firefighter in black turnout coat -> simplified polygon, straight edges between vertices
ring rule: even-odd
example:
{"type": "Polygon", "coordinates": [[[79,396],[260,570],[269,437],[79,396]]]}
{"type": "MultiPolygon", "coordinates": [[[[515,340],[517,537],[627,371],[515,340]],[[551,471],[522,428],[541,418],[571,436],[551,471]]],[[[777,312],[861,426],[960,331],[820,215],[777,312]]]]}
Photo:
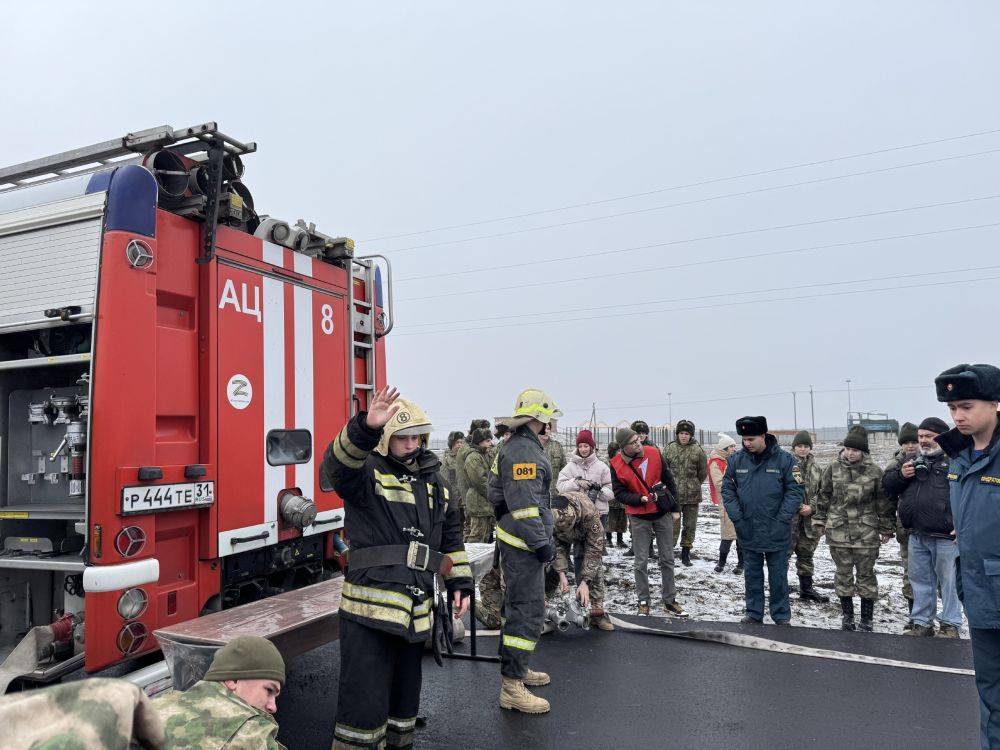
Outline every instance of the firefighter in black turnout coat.
{"type": "Polygon", "coordinates": [[[442,574],[457,617],[465,613],[473,586],[472,572],[462,540],[461,520],[457,508],[450,510],[447,483],[439,473],[440,461],[424,444],[433,427],[421,409],[388,388],[375,393],[369,410],[352,418],[326,450],[321,467],[321,483],[333,487],[345,502],[345,531],[351,547],[340,609],[341,666],[333,748],[411,748],[420,698],[423,643],[448,619],[437,614],[445,607],[435,607],[435,573],[442,574]]]}
{"type": "Polygon", "coordinates": [[[527,389],[517,396],[513,417],[503,420],[514,432],[500,447],[492,465],[488,485],[488,499],[493,506],[497,521],[495,533],[499,544],[502,571],[506,587],[502,608],[502,634],[500,648],[502,682],[499,700],[500,707],[533,714],[544,713],[550,709],[549,702],[532,694],[525,686],[543,686],[551,681],[547,674],[531,670],[528,665],[541,633],[544,622],[544,566],[553,560],[555,551],[549,487],[554,480],[551,466],[538,437],[562,414],[548,394],[537,389],[527,389]]]}

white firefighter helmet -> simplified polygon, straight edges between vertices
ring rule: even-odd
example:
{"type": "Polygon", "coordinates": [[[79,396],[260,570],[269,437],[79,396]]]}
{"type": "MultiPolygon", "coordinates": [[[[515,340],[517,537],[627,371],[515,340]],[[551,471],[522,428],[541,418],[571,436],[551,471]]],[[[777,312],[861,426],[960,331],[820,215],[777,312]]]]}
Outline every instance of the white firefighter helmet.
{"type": "Polygon", "coordinates": [[[514,429],[534,419],[547,425],[563,415],[551,397],[546,392],[536,388],[527,388],[516,397],[513,416],[501,421],[514,429]]]}
{"type": "Polygon", "coordinates": [[[375,452],[385,456],[389,456],[389,441],[392,436],[428,435],[433,431],[433,427],[426,413],[416,404],[400,396],[394,403],[400,407],[396,413],[383,428],[383,433],[375,452]]]}

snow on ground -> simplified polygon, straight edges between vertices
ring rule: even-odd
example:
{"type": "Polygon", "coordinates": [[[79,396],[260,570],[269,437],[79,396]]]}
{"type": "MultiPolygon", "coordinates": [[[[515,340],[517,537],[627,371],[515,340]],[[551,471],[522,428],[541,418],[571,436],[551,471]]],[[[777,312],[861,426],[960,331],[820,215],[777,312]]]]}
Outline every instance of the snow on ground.
{"type": "MultiPolygon", "coordinates": [[[[708,501],[707,484],[704,488],[705,501],[701,505],[691,568],[684,567],[680,562],[679,551],[675,556],[675,578],[678,600],[693,620],[738,621],[744,614],[744,578],[733,573],[737,558],[734,544],[724,573],[715,574],[720,538],[718,508],[708,501]]],[[[789,565],[789,581],[793,625],[839,629],[841,613],[839,602],[833,590],[835,569],[824,537],[814,555],[814,587],[831,599],[826,605],[799,601],[797,595],[798,582],[792,554],[789,565]]],[[[902,565],[899,555],[899,545],[894,538],[882,546],[876,568],[879,585],[879,596],[875,609],[875,631],[899,634],[907,619],[907,603],[902,594],[902,565]]],[[[604,562],[607,587],[606,608],[613,613],[635,613],[637,608],[632,557],[623,557],[624,549],[610,545],[604,562]]],[[[660,600],[660,576],[658,564],[650,559],[648,566],[651,593],[651,615],[666,616],[660,600]]],[[[881,467],[887,463],[897,446],[893,444],[872,448],[872,456],[881,467]]],[[[824,467],[837,453],[836,445],[817,445],[816,456],[824,467]]],[[[855,599],[856,616],[860,609],[860,601],[855,599]]],[[[963,627],[963,637],[967,637],[967,630],[963,627]]]]}

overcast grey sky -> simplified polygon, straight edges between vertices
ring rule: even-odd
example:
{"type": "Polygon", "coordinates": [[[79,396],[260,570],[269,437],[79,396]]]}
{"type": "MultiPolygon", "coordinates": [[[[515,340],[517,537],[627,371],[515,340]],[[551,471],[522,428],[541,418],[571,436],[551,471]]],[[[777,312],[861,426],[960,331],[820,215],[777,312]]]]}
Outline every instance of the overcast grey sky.
{"type": "MultiPolygon", "coordinates": [[[[190,7],[115,3],[1,3],[6,31],[0,50],[0,164],[8,164],[164,123],[181,126],[214,119],[231,135],[259,142],[245,177],[261,213],[315,221],[323,231],[357,237],[360,252],[391,251],[397,278],[397,331],[389,337],[390,380],[425,407],[443,430],[467,425],[470,417],[506,414],[521,387],[548,388],[575,425],[596,401],[599,419],[665,421],[670,391],[674,417],[725,430],[743,413],[766,414],[775,427],[792,427],[792,391],[816,387],[816,425],[841,424],[847,407],[844,379],[853,380],[853,406],[912,420],[944,412],[933,399],[933,375],[960,361],[999,361],[993,322],[1000,307],[999,227],[940,231],[1000,222],[1000,133],[675,190],[661,189],[1000,128],[996,81],[1000,8],[995,2],[904,2],[526,3],[205,3],[190,7]],[[383,240],[373,239],[653,191],[650,195],[487,224],[383,240]],[[820,182],[816,180],[935,160],[928,164],[820,182]],[[740,261],[727,258],[798,249],[802,251],[740,261]],[[517,263],[508,269],[435,276],[517,263]]],[[[799,424],[808,424],[808,395],[799,394],[799,424]]]]}

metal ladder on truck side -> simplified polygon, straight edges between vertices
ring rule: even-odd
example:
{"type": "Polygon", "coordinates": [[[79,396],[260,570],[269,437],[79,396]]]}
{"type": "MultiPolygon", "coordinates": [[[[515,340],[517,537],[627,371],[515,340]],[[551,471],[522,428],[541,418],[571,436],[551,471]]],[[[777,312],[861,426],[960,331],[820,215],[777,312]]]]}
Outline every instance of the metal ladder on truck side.
{"type": "Polygon", "coordinates": [[[388,334],[394,328],[391,262],[384,255],[373,255],[346,259],[348,274],[348,290],[347,305],[350,327],[347,338],[348,353],[350,416],[354,416],[362,407],[367,408],[376,388],[376,344],[378,339],[388,334]],[[376,322],[377,263],[379,259],[384,262],[386,271],[385,295],[380,320],[376,322]],[[355,278],[362,280],[365,291],[365,300],[355,298],[354,283],[355,278]],[[358,382],[357,358],[364,362],[364,380],[358,382]]]}

